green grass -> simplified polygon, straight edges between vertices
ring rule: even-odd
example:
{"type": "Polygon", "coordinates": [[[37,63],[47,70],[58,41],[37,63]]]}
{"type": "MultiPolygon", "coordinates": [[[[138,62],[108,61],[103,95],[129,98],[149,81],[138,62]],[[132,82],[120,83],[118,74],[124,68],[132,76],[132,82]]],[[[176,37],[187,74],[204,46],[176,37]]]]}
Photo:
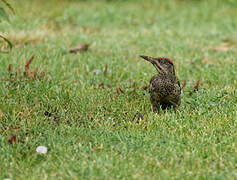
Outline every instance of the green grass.
{"type": "MultiPolygon", "coordinates": [[[[17,14],[11,17],[11,23],[4,22],[0,23],[0,32],[14,43],[14,49],[9,54],[0,54],[0,77],[4,78],[0,83],[0,178],[25,179],[237,179],[237,173],[237,79],[237,30],[237,4],[233,1],[211,1],[171,0],[166,1],[146,0],[108,1],[24,0],[12,2],[17,14]],[[154,67],[140,58],[140,54],[155,56],[167,56],[174,60],[177,74],[182,83],[186,80],[181,105],[176,114],[172,111],[163,111],[159,114],[152,113],[148,92],[142,88],[156,72],[154,67]],[[18,68],[23,72],[25,64],[32,55],[36,55],[30,66],[30,72],[38,68],[39,73],[45,71],[45,76],[35,78],[24,76],[15,80],[14,76],[18,68]],[[81,43],[90,43],[88,52],[73,54],[64,54],[67,49],[81,43]],[[48,154],[38,155],[35,148],[40,145],[48,147],[48,154]],[[200,80],[199,91],[190,94],[197,79],[200,80]],[[133,116],[138,112],[144,115],[142,119],[133,116]],[[16,135],[16,141],[8,142],[9,138],[16,135]],[[8,64],[12,64],[12,71],[8,72],[8,64]],[[108,70],[105,77],[104,70],[107,64],[108,70]]],[[[6,51],[6,44],[1,43],[2,49],[6,51]]]]}

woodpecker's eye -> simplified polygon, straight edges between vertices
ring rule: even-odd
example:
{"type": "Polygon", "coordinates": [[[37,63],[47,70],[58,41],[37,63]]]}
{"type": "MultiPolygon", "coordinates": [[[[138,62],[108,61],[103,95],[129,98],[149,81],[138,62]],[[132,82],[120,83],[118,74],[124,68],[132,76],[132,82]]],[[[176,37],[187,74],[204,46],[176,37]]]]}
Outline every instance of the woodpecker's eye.
{"type": "Polygon", "coordinates": [[[167,66],[170,66],[171,65],[170,62],[165,59],[161,59],[159,60],[160,64],[167,66]]]}
{"type": "Polygon", "coordinates": [[[166,59],[165,61],[165,59],[161,59],[160,62],[160,63],[165,64],[166,59]]]}

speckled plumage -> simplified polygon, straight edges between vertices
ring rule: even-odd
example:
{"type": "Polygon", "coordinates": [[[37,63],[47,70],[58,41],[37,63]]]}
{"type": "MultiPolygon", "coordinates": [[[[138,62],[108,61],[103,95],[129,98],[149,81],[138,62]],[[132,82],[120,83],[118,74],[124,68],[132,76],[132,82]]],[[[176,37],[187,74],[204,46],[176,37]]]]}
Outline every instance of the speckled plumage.
{"type": "Polygon", "coordinates": [[[151,104],[152,102],[153,111],[155,112],[159,111],[160,107],[163,109],[173,107],[175,111],[180,104],[181,102],[181,89],[179,81],[175,74],[175,71],[173,62],[169,59],[164,57],[154,58],[146,56],[140,56],[143,58],[148,61],[152,63],[157,70],[159,74],[154,75],[150,81],[149,89],[151,104]]]}

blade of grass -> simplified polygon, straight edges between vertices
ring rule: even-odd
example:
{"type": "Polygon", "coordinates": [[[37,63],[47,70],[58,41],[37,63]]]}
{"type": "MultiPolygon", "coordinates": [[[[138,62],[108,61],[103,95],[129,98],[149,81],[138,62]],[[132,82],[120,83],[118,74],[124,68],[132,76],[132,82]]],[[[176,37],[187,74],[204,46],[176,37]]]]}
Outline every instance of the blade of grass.
{"type": "Polygon", "coordinates": [[[1,17],[7,21],[9,21],[9,18],[7,14],[3,8],[1,6],[0,9],[0,17],[1,17]]]}
{"type": "Polygon", "coordinates": [[[6,0],[2,0],[3,3],[14,13],[15,13],[13,8],[10,3],[9,4],[6,0]]]}
{"type": "MultiPolygon", "coordinates": [[[[7,42],[8,45],[10,49],[11,50],[13,46],[11,42],[6,38],[4,36],[0,35],[0,39],[1,38],[6,42],[7,42]]],[[[0,51],[1,52],[2,52],[4,51],[0,51]]],[[[6,53],[6,52],[5,51],[5,53],[6,53]]]]}

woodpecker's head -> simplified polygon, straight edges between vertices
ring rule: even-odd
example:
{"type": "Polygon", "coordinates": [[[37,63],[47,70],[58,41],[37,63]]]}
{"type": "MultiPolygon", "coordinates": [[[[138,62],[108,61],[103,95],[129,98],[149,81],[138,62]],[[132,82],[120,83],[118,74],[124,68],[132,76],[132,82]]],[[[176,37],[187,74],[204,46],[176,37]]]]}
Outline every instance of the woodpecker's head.
{"type": "Polygon", "coordinates": [[[156,69],[159,73],[164,73],[168,74],[170,73],[175,75],[174,63],[168,58],[166,57],[161,57],[155,58],[147,56],[141,55],[139,56],[153,64],[156,69]]]}

